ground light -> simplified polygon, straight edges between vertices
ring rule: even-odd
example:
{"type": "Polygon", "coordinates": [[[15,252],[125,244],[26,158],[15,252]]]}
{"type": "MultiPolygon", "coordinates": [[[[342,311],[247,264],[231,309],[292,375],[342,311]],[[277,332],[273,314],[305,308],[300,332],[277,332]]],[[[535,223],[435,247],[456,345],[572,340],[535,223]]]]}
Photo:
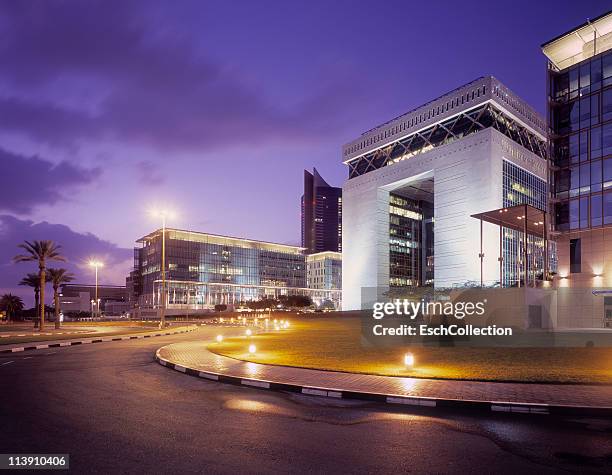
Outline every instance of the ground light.
{"type": "Polygon", "coordinates": [[[219,344],[220,343],[223,341],[223,336],[221,335],[217,335],[216,340],[219,344]]]}
{"type": "Polygon", "coordinates": [[[247,334],[245,335],[250,337],[252,334],[252,333],[251,329],[247,329],[245,333],[247,334]]]}
{"type": "Polygon", "coordinates": [[[253,344],[252,343],[249,347],[249,353],[254,354],[256,351],[256,346],[253,344]]]}
{"type": "Polygon", "coordinates": [[[414,365],[414,355],[411,353],[406,353],[404,356],[404,364],[408,367],[413,367],[414,365]]]}

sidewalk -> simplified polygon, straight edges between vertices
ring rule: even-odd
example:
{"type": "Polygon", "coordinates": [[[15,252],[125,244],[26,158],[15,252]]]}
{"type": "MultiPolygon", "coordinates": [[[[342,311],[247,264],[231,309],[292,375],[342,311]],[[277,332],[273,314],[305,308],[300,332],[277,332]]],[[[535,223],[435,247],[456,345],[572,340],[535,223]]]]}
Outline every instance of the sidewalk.
{"type": "Polygon", "coordinates": [[[266,365],[240,361],[212,353],[206,349],[202,341],[171,344],[158,349],[155,357],[161,364],[191,375],[228,383],[330,397],[368,400],[396,404],[436,407],[458,407],[489,411],[549,414],[605,415],[612,415],[612,385],[570,385],[484,382],[443,380],[378,376],[266,365]]]}
{"type": "Polygon", "coordinates": [[[62,347],[105,342],[139,339],[170,335],[190,332],[195,330],[199,327],[193,326],[178,326],[174,329],[170,327],[164,330],[143,332],[122,334],[116,334],[109,336],[90,337],[78,339],[71,339],[51,340],[27,342],[4,345],[0,345],[0,353],[12,353],[49,348],[62,347]]]}

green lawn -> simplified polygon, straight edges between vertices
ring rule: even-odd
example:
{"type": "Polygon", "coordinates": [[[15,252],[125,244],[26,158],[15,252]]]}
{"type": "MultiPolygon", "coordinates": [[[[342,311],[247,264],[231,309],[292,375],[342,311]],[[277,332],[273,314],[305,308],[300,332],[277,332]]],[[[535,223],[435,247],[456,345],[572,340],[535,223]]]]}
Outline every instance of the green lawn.
{"type": "Polygon", "coordinates": [[[297,318],[293,315],[290,328],[279,332],[260,334],[251,338],[228,338],[222,344],[212,343],[207,347],[213,352],[235,358],[259,363],[395,376],[411,376],[427,378],[466,379],[501,381],[612,383],[612,348],[412,348],[363,348],[360,343],[361,331],[359,318],[335,317],[297,318]],[[403,356],[407,350],[415,355],[415,367],[408,370],[403,363],[403,356]],[[251,342],[257,346],[256,354],[250,355],[247,348],[251,342]]]}

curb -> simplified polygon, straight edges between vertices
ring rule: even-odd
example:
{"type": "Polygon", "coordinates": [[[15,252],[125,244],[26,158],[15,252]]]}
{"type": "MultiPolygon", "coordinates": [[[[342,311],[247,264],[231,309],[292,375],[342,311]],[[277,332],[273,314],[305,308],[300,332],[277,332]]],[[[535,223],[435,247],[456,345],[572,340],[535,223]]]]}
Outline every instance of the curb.
{"type": "Polygon", "coordinates": [[[0,353],[13,353],[26,351],[52,348],[73,346],[87,344],[116,341],[140,339],[163,336],[186,333],[196,330],[198,327],[190,327],[186,329],[178,331],[151,334],[116,337],[106,337],[94,339],[90,338],[83,340],[62,342],[10,348],[6,349],[0,349],[0,353]]]}
{"type": "Polygon", "coordinates": [[[155,360],[161,365],[182,373],[196,377],[223,383],[254,388],[288,392],[314,396],[375,402],[387,404],[433,408],[459,409],[491,413],[504,413],[567,416],[612,416],[612,407],[600,406],[554,405],[535,403],[527,403],[504,401],[489,401],[467,400],[412,396],[403,396],[379,393],[347,391],[341,389],[306,386],[263,380],[224,375],[224,374],[198,370],[173,363],[160,356],[161,347],[155,354],[155,360]]]}

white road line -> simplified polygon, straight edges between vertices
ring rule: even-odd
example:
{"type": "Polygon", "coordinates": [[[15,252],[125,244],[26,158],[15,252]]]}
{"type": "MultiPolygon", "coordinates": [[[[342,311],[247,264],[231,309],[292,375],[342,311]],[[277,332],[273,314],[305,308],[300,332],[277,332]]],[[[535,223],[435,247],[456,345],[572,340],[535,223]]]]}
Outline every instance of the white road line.
{"type": "Polygon", "coordinates": [[[14,361],[11,360],[11,361],[6,362],[1,364],[0,366],[2,366],[10,364],[14,362],[14,361]]]}
{"type": "Polygon", "coordinates": [[[29,357],[24,357],[23,359],[25,360],[34,358],[31,356],[27,356],[29,357]]]}

